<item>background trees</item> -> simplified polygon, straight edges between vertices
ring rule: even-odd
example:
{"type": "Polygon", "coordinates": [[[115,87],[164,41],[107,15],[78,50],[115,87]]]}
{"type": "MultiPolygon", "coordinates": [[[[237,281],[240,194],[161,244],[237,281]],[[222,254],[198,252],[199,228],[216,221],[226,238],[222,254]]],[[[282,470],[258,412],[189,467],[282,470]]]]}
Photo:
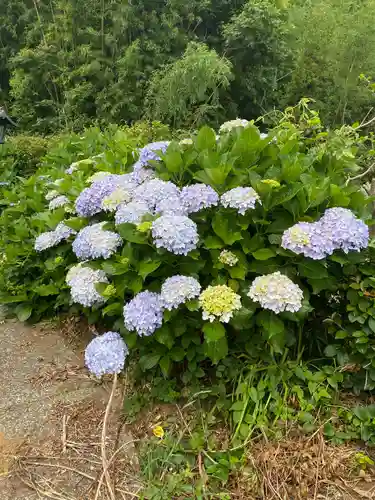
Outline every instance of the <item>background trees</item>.
{"type": "Polygon", "coordinates": [[[205,120],[213,124],[238,116],[251,118],[277,107],[293,104],[303,96],[313,97],[329,123],[334,124],[361,119],[374,104],[374,95],[358,80],[361,72],[373,78],[375,71],[375,55],[371,49],[374,45],[375,0],[309,0],[305,1],[269,0],[167,0],[127,0],[9,0],[0,13],[0,100],[5,101],[23,129],[43,133],[61,129],[78,130],[91,123],[129,123],[144,117],[157,117],[174,126],[193,127],[205,120]]]}

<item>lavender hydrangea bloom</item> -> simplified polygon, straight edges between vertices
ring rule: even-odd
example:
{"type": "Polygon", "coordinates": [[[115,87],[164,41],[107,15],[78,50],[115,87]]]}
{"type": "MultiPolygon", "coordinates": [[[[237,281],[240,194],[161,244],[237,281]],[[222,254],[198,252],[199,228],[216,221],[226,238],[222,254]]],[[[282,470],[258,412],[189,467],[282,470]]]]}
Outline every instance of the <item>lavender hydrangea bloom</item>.
{"type": "Polygon", "coordinates": [[[152,234],[156,248],[164,248],[177,255],[187,255],[192,250],[196,248],[199,238],[196,224],[186,216],[163,215],[154,221],[152,225],[152,234]]]}
{"type": "Polygon", "coordinates": [[[367,248],[369,241],[369,231],[368,227],[363,221],[359,219],[348,209],[338,207],[334,207],[326,210],[320,222],[324,230],[324,236],[332,240],[333,244],[336,249],[341,249],[346,253],[353,251],[359,251],[364,248],[367,248]]]}
{"type": "Polygon", "coordinates": [[[182,204],[180,196],[172,196],[169,198],[164,198],[159,202],[155,206],[155,213],[163,215],[186,215],[186,210],[182,204]]]}
{"type": "Polygon", "coordinates": [[[221,202],[224,207],[228,207],[236,209],[243,216],[248,209],[254,209],[256,202],[261,203],[260,197],[253,188],[249,187],[238,187],[230,190],[225,193],[221,196],[221,202]]]}
{"type": "Polygon", "coordinates": [[[61,195],[57,197],[52,199],[49,204],[49,210],[53,210],[64,206],[68,204],[69,204],[69,199],[65,196],[63,195],[61,195]]]}
{"type": "Polygon", "coordinates": [[[162,325],[163,315],[163,307],[161,298],[159,294],[147,291],[145,291],[138,294],[128,303],[124,307],[124,323],[126,328],[131,331],[135,330],[139,336],[148,336],[154,333],[154,331],[162,325]]]}
{"type": "Polygon", "coordinates": [[[255,302],[259,302],[262,307],[273,311],[277,314],[284,311],[297,312],[302,306],[303,293],[299,286],[295,284],[286,276],[277,271],[277,272],[267,275],[257,277],[253,282],[247,295],[255,302]]]}
{"type": "Polygon", "coordinates": [[[188,301],[196,297],[200,294],[201,286],[195,278],[179,275],[175,275],[164,282],[161,288],[161,298],[165,309],[171,310],[188,301]]]}
{"type": "Polygon", "coordinates": [[[113,254],[122,243],[121,237],[116,233],[109,231],[103,229],[105,222],[100,222],[84,228],[78,234],[73,243],[72,248],[76,256],[81,260],[100,258],[108,259],[113,254]]]}
{"type": "Polygon", "coordinates": [[[45,232],[41,234],[37,237],[35,241],[34,248],[37,252],[40,252],[47,249],[52,247],[58,244],[60,240],[59,239],[55,231],[48,231],[50,232],[45,232]]]}
{"type": "Polygon", "coordinates": [[[283,233],[281,246],[286,249],[288,249],[297,254],[302,254],[307,257],[317,260],[323,259],[328,255],[332,254],[334,250],[334,246],[331,238],[326,235],[323,225],[319,222],[312,223],[302,222],[294,225],[283,233]]]}
{"type": "Polygon", "coordinates": [[[60,222],[55,229],[55,231],[57,238],[61,241],[70,237],[71,236],[76,234],[77,232],[73,229],[68,226],[63,222],[60,222]]]}
{"type": "Polygon", "coordinates": [[[136,185],[140,185],[144,182],[151,180],[155,178],[155,174],[151,169],[143,168],[135,168],[136,163],[133,167],[133,172],[129,175],[131,175],[132,183],[133,181],[136,185]]]}
{"type": "Polygon", "coordinates": [[[182,205],[185,209],[187,214],[197,212],[205,208],[213,206],[217,206],[219,201],[219,197],[217,193],[210,186],[203,184],[196,184],[182,188],[181,193],[181,201],[182,205]]]}
{"type": "Polygon", "coordinates": [[[134,193],[133,200],[138,202],[142,202],[147,204],[151,213],[155,213],[157,206],[165,200],[180,198],[180,191],[176,185],[168,181],[168,182],[157,179],[153,179],[145,182],[142,185],[138,186],[134,193]]]}
{"type": "Polygon", "coordinates": [[[117,225],[125,223],[139,224],[142,220],[143,216],[149,213],[149,209],[147,204],[142,202],[136,202],[134,201],[127,204],[120,205],[117,210],[115,216],[115,224],[117,225]]]}
{"type": "Polygon", "coordinates": [[[99,283],[109,283],[105,273],[101,270],[95,270],[85,266],[81,263],[71,268],[67,274],[66,281],[71,290],[72,302],[81,304],[85,307],[91,307],[95,305],[101,305],[107,300],[97,292],[95,285],[99,283]]]}
{"type": "Polygon", "coordinates": [[[125,343],[118,332],[109,331],[93,339],[86,348],[85,353],[85,364],[89,371],[98,377],[100,377],[105,374],[112,374],[119,373],[124,367],[126,358],[129,352],[125,343]]]}
{"type": "Polygon", "coordinates": [[[83,190],[78,197],[76,201],[75,206],[78,215],[84,217],[91,217],[102,210],[102,203],[103,199],[111,194],[117,188],[117,179],[115,175],[110,175],[99,181],[94,182],[90,187],[83,190]]]}
{"type": "Polygon", "coordinates": [[[160,161],[160,157],[158,153],[161,151],[164,155],[170,143],[169,141],[161,141],[157,142],[150,143],[143,147],[140,151],[139,161],[138,159],[137,165],[145,166],[149,165],[150,160],[160,161]]]}

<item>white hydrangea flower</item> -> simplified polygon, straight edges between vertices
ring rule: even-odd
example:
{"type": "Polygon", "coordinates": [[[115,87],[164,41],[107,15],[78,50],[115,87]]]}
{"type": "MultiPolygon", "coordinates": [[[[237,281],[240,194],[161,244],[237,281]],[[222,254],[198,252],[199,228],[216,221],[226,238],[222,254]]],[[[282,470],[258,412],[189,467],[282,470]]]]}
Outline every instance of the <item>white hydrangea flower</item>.
{"type": "Polygon", "coordinates": [[[104,198],[102,202],[102,206],[103,210],[108,211],[116,211],[119,206],[130,202],[132,198],[130,191],[124,188],[119,187],[113,191],[110,195],[104,198]]]}
{"type": "Polygon", "coordinates": [[[261,203],[260,198],[258,194],[253,188],[249,187],[236,187],[224,193],[221,197],[221,202],[224,207],[228,207],[236,209],[243,216],[248,209],[254,209],[256,202],[261,203]]]}
{"type": "Polygon", "coordinates": [[[93,175],[88,178],[86,182],[92,184],[93,182],[100,181],[109,176],[113,175],[111,172],[107,171],[100,171],[93,174],[93,175]]]}
{"type": "Polygon", "coordinates": [[[46,193],[45,198],[47,201],[50,201],[55,198],[59,196],[60,194],[59,192],[55,190],[52,190],[46,193]]]}
{"type": "Polygon", "coordinates": [[[248,126],[249,125],[249,121],[245,119],[244,119],[236,118],[238,119],[228,121],[224,123],[220,126],[219,133],[228,133],[232,131],[232,130],[236,128],[241,127],[243,128],[248,126]]]}
{"type": "Polygon", "coordinates": [[[109,283],[105,273],[101,270],[95,270],[85,266],[83,262],[77,265],[72,267],[67,274],[66,281],[71,290],[72,303],[78,303],[86,307],[91,307],[95,305],[101,305],[107,300],[97,292],[95,285],[98,283],[109,283]]]}
{"type": "Polygon", "coordinates": [[[193,144],[193,140],[190,138],[185,138],[181,140],[180,139],[179,145],[184,146],[194,145],[193,144]]]}
{"type": "Polygon", "coordinates": [[[219,260],[222,264],[227,265],[230,267],[235,266],[238,262],[239,260],[237,256],[232,252],[227,250],[223,250],[220,254],[219,256],[219,260]]]}
{"type": "Polygon", "coordinates": [[[295,284],[286,276],[277,271],[277,272],[267,275],[257,277],[253,282],[247,295],[255,302],[258,302],[264,309],[268,309],[273,311],[277,314],[284,311],[296,312],[302,307],[303,293],[299,286],[295,284]]]}
{"type": "Polygon", "coordinates": [[[69,204],[69,200],[66,196],[62,195],[52,199],[49,204],[49,210],[54,210],[58,208],[64,207],[64,206],[69,204]]]}
{"type": "Polygon", "coordinates": [[[40,252],[47,249],[52,247],[58,244],[60,240],[58,236],[55,231],[48,231],[50,232],[45,232],[41,234],[36,238],[35,242],[34,247],[37,252],[40,252]]]}
{"type": "Polygon", "coordinates": [[[161,300],[165,309],[171,310],[188,301],[198,296],[200,292],[201,288],[200,284],[195,278],[181,275],[175,275],[175,276],[168,278],[163,284],[161,288],[161,300]]]}

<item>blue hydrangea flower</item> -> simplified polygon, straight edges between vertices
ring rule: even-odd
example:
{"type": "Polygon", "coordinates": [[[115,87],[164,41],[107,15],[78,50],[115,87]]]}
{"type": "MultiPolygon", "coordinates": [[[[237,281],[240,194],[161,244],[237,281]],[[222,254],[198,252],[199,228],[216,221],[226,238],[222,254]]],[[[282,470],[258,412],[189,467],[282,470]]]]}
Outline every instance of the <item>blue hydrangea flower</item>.
{"type": "Polygon", "coordinates": [[[148,336],[154,333],[154,331],[162,325],[163,315],[163,307],[161,298],[159,294],[147,291],[145,291],[138,294],[128,303],[124,307],[124,323],[126,328],[131,331],[135,330],[139,336],[148,336]]]}
{"type": "Polygon", "coordinates": [[[236,209],[242,216],[247,211],[255,208],[256,201],[257,202],[261,203],[260,197],[253,188],[249,187],[238,187],[228,191],[221,196],[221,202],[224,207],[228,207],[236,209]]]}
{"type": "Polygon", "coordinates": [[[102,229],[106,222],[100,222],[86,227],[79,232],[74,241],[72,247],[74,253],[80,260],[84,260],[100,258],[108,259],[113,254],[122,243],[121,237],[116,233],[102,229]]]}
{"type": "Polygon", "coordinates": [[[183,187],[181,191],[181,201],[182,205],[185,209],[187,214],[197,212],[203,209],[218,205],[219,197],[217,193],[210,186],[203,184],[196,184],[185,187],[183,187]]]}
{"type": "Polygon", "coordinates": [[[136,163],[133,167],[134,171],[130,174],[131,176],[132,182],[133,182],[137,185],[139,185],[145,182],[155,178],[155,174],[153,170],[141,167],[142,168],[136,168],[136,163]]]}
{"type": "Polygon", "coordinates": [[[76,211],[79,216],[86,217],[90,217],[98,213],[102,210],[102,205],[103,199],[110,195],[117,187],[117,176],[111,175],[103,179],[95,182],[89,187],[83,190],[78,197],[75,204],[76,211]]]}
{"type": "Polygon", "coordinates": [[[115,215],[115,224],[117,225],[125,223],[139,224],[142,220],[145,215],[150,213],[147,203],[131,201],[130,203],[121,205],[118,208],[115,215]]]}
{"type": "Polygon", "coordinates": [[[100,377],[105,374],[113,374],[121,372],[123,369],[125,364],[125,360],[129,352],[128,348],[118,332],[109,331],[93,339],[86,348],[85,353],[85,363],[88,370],[96,376],[100,377]]]}
{"type": "Polygon", "coordinates": [[[297,254],[302,254],[305,256],[315,260],[319,260],[324,258],[328,255],[332,254],[335,248],[332,239],[328,237],[321,222],[310,223],[302,222],[294,225],[283,233],[281,246],[286,249],[288,249],[297,254]]]}
{"type": "Polygon", "coordinates": [[[155,213],[158,206],[165,200],[180,198],[180,191],[176,185],[171,182],[163,181],[159,179],[153,179],[145,182],[136,188],[134,192],[133,200],[138,202],[147,203],[150,213],[155,213]]]}
{"type": "Polygon", "coordinates": [[[85,266],[83,262],[77,265],[72,267],[67,274],[66,281],[71,290],[72,303],[78,303],[86,307],[91,307],[95,305],[101,305],[107,300],[97,292],[95,285],[99,283],[109,283],[105,273],[101,270],[95,270],[85,266]]]}
{"type": "Polygon", "coordinates": [[[163,215],[155,220],[152,225],[152,234],[156,248],[164,248],[177,255],[187,255],[192,250],[196,248],[199,238],[196,224],[186,216],[163,215]]]}
{"type": "Polygon", "coordinates": [[[55,232],[59,241],[61,241],[67,239],[71,236],[76,234],[77,232],[73,229],[68,226],[63,222],[60,222],[55,229],[54,233],[55,232]]]}
{"type": "Polygon", "coordinates": [[[351,251],[359,251],[362,249],[367,248],[369,241],[369,231],[368,227],[363,221],[359,219],[348,209],[338,207],[334,207],[326,210],[320,222],[323,227],[325,237],[331,239],[335,248],[340,249],[347,253],[351,251]]]}
{"type": "Polygon", "coordinates": [[[145,146],[140,150],[139,155],[139,159],[137,165],[145,166],[149,165],[150,160],[160,161],[159,153],[161,152],[163,154],[165,153],[170,143],[169,141],[162,141],[150,143],[145,146]]]}
{"type": "Polygon", "coordinates": [[[172,196],[168,198],[163,198],[160,202],[156,203],[154,212],[155,214],[168,215],[186,215],[186,209],[182,205],[180,196],[172,196]]]}
{"type": "Polygon", "coordinates": [[[52,199],[49,204],[49,210],[54,210],[58,208],[62,207],[68,204],[69,204],[69,199],[65,196],[63,194],[52,199]]]}
{"type": "Polygon", "coordinates": [[[59,240],[58,236],[55,231],[48,231],[50,232],[45,232],[39,235],[36,239],[34,245],[34,249],[38,252],[40,252],[52,247],[58,244],[60,240],[59,240]]]}
{"type": "Polygon", "coordinates": [[[179,275],[175,275],[164,282],[161,288],[161,299],[165,309],[171,310],[188,301],[196,297],[200,294],[201,286],[195,278],[179,275]]]}

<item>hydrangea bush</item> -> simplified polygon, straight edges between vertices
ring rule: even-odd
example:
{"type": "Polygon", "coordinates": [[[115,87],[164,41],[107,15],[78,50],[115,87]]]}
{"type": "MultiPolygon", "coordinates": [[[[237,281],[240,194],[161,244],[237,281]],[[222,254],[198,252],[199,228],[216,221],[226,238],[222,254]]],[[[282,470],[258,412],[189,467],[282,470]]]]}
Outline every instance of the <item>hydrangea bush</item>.
{"type": "MultiPolygon", "coordinates": [[[[232,350],[255,359],[261,357],[268,360],[288,352],[300,356],[308,343],[318,337],[314,330],[317,318],[331,316],[325,295],[334,293],[344,279],[344,260],[363,254],[369,243],[368,219],[371,211],[366,197],[359,184],[347,180],[361,168],[355,156],[359,140],[354,131],[323,132],[315,113],[292,121],[290,113],[264,135],[252,122],[238,120],[222,126],[219,134],[205,126],[187,141],[156,141],[141,145],[113,140],[107,142],[104,152],[97,151],[84,161],[61,162],[61,169],[45,168],[43,174],[29,180],[31,198],[37,185],[41,188],[24,214],[16,208],[18,218],[13,230],[13,242],[24,265],[6,263],[7,282],[2,284],[2,301],[13,305],[20,318],[41,317],[49,308],[79,311],[109,332],[89,345],[86,353],[87,365],[94,374],[115,373],[123,366],[128,350],[138,350],[142,370],[157,368],[166,376],[180,363],[185,383],[204,374],[204,369],[216,364],[232,350]],[[32,277],[33,287],[21,287],[27,271],[32,277]],[[28,246],[24,254],[21,248],[26,239],[28,246]]],[[[3,222],[11,220],[15,208],[9,204],[2,214],[3,222]]],[[[6,245],[5,260],[11,255],[6,245]]]]}

